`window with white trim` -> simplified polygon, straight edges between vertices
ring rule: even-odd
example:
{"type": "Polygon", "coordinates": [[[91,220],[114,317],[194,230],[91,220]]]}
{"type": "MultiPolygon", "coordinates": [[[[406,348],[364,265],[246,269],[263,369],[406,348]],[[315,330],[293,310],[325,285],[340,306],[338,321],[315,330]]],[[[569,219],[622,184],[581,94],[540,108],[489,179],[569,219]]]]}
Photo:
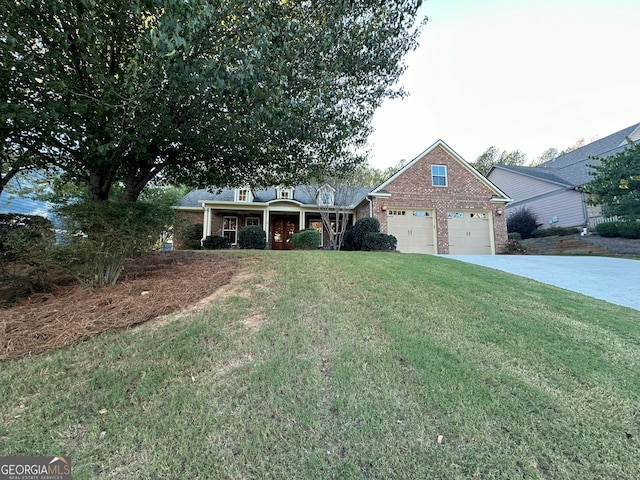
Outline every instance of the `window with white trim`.
{"type": "Polygon", "coordinates": [[[431,165],[432,186],[445,187],[448,185],[447,176],[447,167],[444,165],[431,165]]]}
{"type": "Polygon", "coordinates": [[[250,188],[238,188],[235,192],[235,201],[238,202],[252,202],[253,200],[253,196],[250,188]]]}
{"type": "Polygon", "coordinates": [[[276,197],[279,199],[293,199],[293,188],[278,187],[276,193],[276,197]]]}
{"type": "Polygon", "coordinates": [[[223,217],[222,236],[228,238],[231,244],[236,244],[237,241],[238,217],[223,217]]]}
{"type": "Polygon", "coordinates": [[[245,221],[245,226],[260,226],[260,218],[258,217],[247,217],[245,221]]]}

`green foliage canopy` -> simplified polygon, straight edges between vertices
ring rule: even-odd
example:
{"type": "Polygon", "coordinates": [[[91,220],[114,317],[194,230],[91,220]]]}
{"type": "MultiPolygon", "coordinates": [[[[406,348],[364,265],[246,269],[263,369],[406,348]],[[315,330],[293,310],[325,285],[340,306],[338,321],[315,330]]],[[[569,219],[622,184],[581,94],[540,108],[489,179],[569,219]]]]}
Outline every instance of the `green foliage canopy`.
{"type": "Polygon", "coordinates": [[[349,2],[291,0],[215,2],[204,0],[0,0],[4,18],[0,25],[0,66],[3,96],[0,113],[4,144],[36,154],[45,165],[56,167],[88,185],[90,200],[106,200],[114,183],[124,183],[124,201],[135,201],[149,182],[169,181],[197,186],[262,186],[294,182],[327,169],[351,169],[363,160],[362,149],[371,130],[371,115],[384,99],[404,93],[394,85],[404,70],[403,56],[415,47],[420,25],[415,24],[421,0],[384,1],[356,0],[349,2]]]}
{"type": "Polygon", "coordinates": [[[492,145],[471,164],[483,175],[487,175],[492,166],[497,164],[501,165],[516,166],[520,166],[526,164],[526,155],[519,149],[511,152],[503,151],[492,145]]]}
{"type": "Polygon", "coordinates": [[[635,143],[616,155],[604,158],[593,157],[600,162],[591,165],[593,180],[584,186],[584,192],[590,195],[588,202],[594,205],[604,205],[605,213],[611,215],[617,215],[632,221],[640,218],[640,144],[635,143]]]}

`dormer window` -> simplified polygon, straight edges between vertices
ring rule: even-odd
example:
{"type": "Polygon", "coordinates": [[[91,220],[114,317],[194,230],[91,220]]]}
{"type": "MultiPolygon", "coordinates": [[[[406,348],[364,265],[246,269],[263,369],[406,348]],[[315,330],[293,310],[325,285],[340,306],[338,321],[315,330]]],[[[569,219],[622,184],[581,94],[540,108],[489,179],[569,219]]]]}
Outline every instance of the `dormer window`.
{"type": "Polygon", "coordinates": [[[277,199],[293,199],[293,188],[278,187],[276,193],[277,199]]]}
{"type": "Polygon", "coordinates": [[[320,206],[333,206],[335,199],[335,189],[328,185],[324,185],[319,188],[316,194],[316,203],[320,206]]]}
{"type": "Polygon", "coordinates": [[[238,188],[235,192],[235,201],[238,202],[252,202],[253,200],[253,196],[252,192],[250,188],[238,188]]]}

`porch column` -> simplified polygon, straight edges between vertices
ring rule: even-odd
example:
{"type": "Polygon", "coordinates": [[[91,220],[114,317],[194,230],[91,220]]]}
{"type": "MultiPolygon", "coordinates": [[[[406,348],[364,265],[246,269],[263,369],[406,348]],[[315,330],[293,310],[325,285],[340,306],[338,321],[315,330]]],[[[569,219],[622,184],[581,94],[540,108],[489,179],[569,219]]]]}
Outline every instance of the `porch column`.
{"type": "Polygon", "coordinates": [[[201,240],[201,244],[208,235],[210,234],[211,230],[211,226],[212,212],[210,207],[204,207],[203,231],[203,232],[201,240]]]}
{"type": "Polygon", "coordinates": [[[299,230],[301,230],[305,228],[305,212],[301,210],[299,214],[299,230]]]}
{"type": "Polygon", "coordinates": [[[270,236],[269,229],[270,231],[269,217],[269,211],[268,207],[263,210],[263,223],[262,221],[264,232],[265,230],[266,237],[267,247],[269,250],[270,246],[270,236]]]}

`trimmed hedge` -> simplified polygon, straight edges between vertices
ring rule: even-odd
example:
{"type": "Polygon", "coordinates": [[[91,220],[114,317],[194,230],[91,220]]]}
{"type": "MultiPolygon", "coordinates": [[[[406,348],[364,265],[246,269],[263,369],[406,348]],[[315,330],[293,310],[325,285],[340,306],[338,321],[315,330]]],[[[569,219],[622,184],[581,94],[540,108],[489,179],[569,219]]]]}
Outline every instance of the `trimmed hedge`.
{"type": "Polygon", "coordinates": [[[370,232],[365,235],[362,244],[362,250],[369,251],[396,251],[397,239],[395,236],[377,232],[370,232]]]}
{"type": "Polygon", "coordinates": [[[203,240],[202,248],[211,250],[218,249],[230,249],[231,245],[227,237],[214,235],[209,235],[203,240]]]}
{"type": "Polygon", "coordinates": [[[631,239],[640,239],[640,222],[636,221],[632,221],[630,222],[624,222],[618,224],[618,231],[620,235],[624,238],[631,239]]]}
{"type": "Polygon", "coordinates": [[[554,226],[549,228],[538,229],[534,230],[531,234],[532,237],[536,238],[554,236],[564,236],[576,234],[580,233],[580,229],[576,227],[564,227],[554,226]]]}
{"type": "Polygon", "coordinates": [[[618,228],[618,222],[604,222],[596,225],[596,231],[600,236],[605,237],[616,237],[620,236],[618,228]]]}
{"type": "Polygon", "coordinates": [[[292,243],[295,249],[310,250],[316,249],[320,247],[321,241],[321,233],[314,229],[304,229],[292,235],[292,243]]]}
{"type": "Polygon", "coordinates": [[[239,231],[238,240],[239,248],[244,249],[265,249],[266,245],[266,233],[260,226],[251,225],[243,228],[239,231]]]}

